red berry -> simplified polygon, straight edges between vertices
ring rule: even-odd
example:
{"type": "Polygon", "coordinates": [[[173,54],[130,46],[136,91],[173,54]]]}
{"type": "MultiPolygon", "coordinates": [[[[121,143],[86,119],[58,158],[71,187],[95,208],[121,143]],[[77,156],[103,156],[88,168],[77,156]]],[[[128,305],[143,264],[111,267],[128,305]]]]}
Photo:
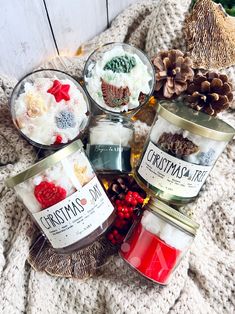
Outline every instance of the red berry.
{"type": "Polygon", "coordinates": [[[139,197],[139,193],[138,192],[134,192],[133,195],[134,198],[138,198],[139,197]]]}
{"type": "Polygon", "coordinates": [[[130,218],[130,214],[129,213],[125,213],[124,216],[127,220],[128,219],[130,218]]]}
{"type": "Polygon", "coordinates": [[[117,243],[115,239],[113,239],[111,240],[112,244],[116,245],[115,244],[117,243]]]}
{"type": "Polygon", "coordinates": [[[118,212],[118,215],[120,218],[124,218],[124,214],[122,212],[118,212]]]}
{"type": "Polygon", "coordinates": [[[116,205],[120,205],[121,201],[120,200],[116,200],[115,203],[116,205]]]}
{"type": "Polygon", "coordinates": [[[132,196],[133,192],[132,191],[128,191],[127,195],[130,196],[132,196]]]}
{"type": "Polygon", "coordinates": [[[136,206],[138,202],[137,201],[136,199],[132,199],[131,201],[131,205],[136,206]]]}
{"type": "Polygon", "coordinates": [[[107,236],[108,240],[112,241],[110,240],[114,239],[114,237],[112,233],[109,233],[107,236]]]}
{"type": "Polygon", "coordinates": [[[120,204],[117,208],[118,211],[122,211],[123,209],[123,208],[120,204]]]}
{"type": "Polygon", "coordinates": [[[55,142],[53,143],[57,145],[60,144],[61,144],[62,140],[62,136],[61,135],[57,135],[56,138],[55,142]]]}
{"type": "Polygon", "coordinates": [[[125,201],[128,203],[130,203],[132,199],[132,197],[128,195],[125,196],[125,201]]]}
{"type": "Polygon", "coordinates": [[[139,196],[137,199],[137,201],[139,204],[143,204],[144,200],[143,198],[139,196]]]}
{"type": "Polygon", "coordinates": [[[112,232],[114,236],[118,234],[119,234],[118,231],[119,230],[114,229],[112,232]]]}
{"type": "Polygon", "coordinates": [[[129,207],[129,213],[132,213],[134,211],[134,207],[129,207]]]}
{"type": "Polygon", "coordinates": [[[123,212],[126,213],[130,212],[129,211],[128,207],[126,206],[123,207],[123,212]]]}

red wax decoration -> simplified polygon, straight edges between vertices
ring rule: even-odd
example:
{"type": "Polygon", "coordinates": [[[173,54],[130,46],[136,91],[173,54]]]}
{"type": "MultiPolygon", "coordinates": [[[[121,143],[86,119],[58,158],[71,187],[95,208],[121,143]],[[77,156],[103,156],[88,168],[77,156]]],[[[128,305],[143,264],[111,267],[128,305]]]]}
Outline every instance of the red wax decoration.
{"type": "Polygon", "coordinates": [[[59,101],[63,100],[67,101],[70,100],[70,96],[69,96],[68,92],[70,88],[70,85],[68,84],[64,84],[64,85],[59,82],[61,81],[56,80],[53,82],[53,86],[49,89],[48,88],[47,92],[52,94],[55,98],[56,102],[61,102],[59,101]]]}
{"type": "Polygon", "coordinates": [[[54,205],[59,202],[66,198],[66,190],[59,186],[57,186],[52,182],[43,181],[38,185],[36,186],[34,190],[34,194],[37,200],[41,205],[43,209],[47,208],[54,205]]]}
{"type": "Polygon", "coordinates": [[[58,136],[57,134],[56,139],[54,143],[54,144],[58,145],[56,144],[61,144],[62,140],[62,138],[59,134],[58,136]]]}
{"type": "Polygon", "coordinates": [[[174,268],[180,256],[181,251],[174,248],[168,245],[158,237],[148,231],[140,224],[139,222],[132,232],[130,238],[126,240],[122,246],[120,251],[120,255],[133,267],[141,273],[148,278],[161,284],[167,284],[168,279],[174,268]]]}

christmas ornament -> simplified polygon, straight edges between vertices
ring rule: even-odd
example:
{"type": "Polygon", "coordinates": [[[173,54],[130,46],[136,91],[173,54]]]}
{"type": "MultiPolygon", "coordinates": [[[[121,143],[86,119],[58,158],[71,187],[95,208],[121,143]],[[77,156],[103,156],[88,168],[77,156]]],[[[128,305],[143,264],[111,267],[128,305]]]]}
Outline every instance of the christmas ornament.
{"type": "Polygon", "coordinates": [[[186,18],[184,32],[187,50],[190,54],[193,61],[194,68],[213,69],[219,69],[231,66],[235,64],[235,18],[227,15],[223,8],[220,4],[217,4],[210,0],[201,0],[196,2],[191,14],[186,18]]]}
{"type": "Polygon", "coordinates": [[[170,50],[168,51],[163,51],[159,52],[155,58],[153,59],[153,63],[155,67],[155,71],[156,85],[155,89],[159,97],[171,98],[174,96],[178,96],[187,89],[187,83],[193,79],[194,73],[192,69],[192,62],[190,58],[182,53],[180,50],[170,50]]]}
{"type": "Polygon", "coordinates": [[[191,107],[199,111],[203,111],[209,115],[216,116],[220,112],[226,110],[229,106],[232,100],[233,100],[232,87],[231,83],[229,82],[227,76],[223,74],[218,74],[213,72],[209,72],[204,75],[199,75],[199,74],[195,76],[193,82],[190,83],[187,90],[188,97],[187,99],[191,107]]]}
{"type": "Polygon", "coordinates": [[[129,100],[130,92],[128,87],[117,87],[106,82],[102,79],[101,80],[101,87],[103,98],[105,102],[105,104],[112,108],[117,107],[123,106],[128,104],[129,100]]]}
{"type": "Polygon", "coordinates": [[[39,185],[36,186],[34,190],[34,194],[37,200],[41,205],[43,209],[47,208],[54,205],[59,202],[66,198],[66,190],[60,186],[56,186],[53,182],[42,181],[39,185]]]}
{"type": "Polygon", "coordinates": [[[104,69],[105,70],[110,70],[115,73],[128,73],[135,67],[136,63],[136,61],[134,57],[132,56],[124,55],[122,56],[118,56],[113,58],[108,62],[105,64],[104,69]]]}
{"type": "Polygon", "coordinates": [[[168,133],[164,132],[159,138],[158,142],[157,143],[160,148],[164,151],[174,156],[181,157],[181,156],[185,156],[196,153],[199,149],[200,148],[187,138],[185,136],[184,138],[182,134],[177,134],[168,133]]]}
{"type": "Polygon", "coordinates": [[[51,94],[55,97],[56,102],[61,102],[59,101],[64,100],[66,101],[70,100],[70,97],[68,93],[70,88],[70,85],[68,84],[61,84],[60,81],[54,79],[53,86],[49,89],[46,91],[51,94]]]}
{"type": "Polygon", "coordinates": [[[74,114],[70,111],[62,110],[64,111],[59,112],[59,114],[55,117],[56,121],[56,124],[59,129],[64,129],[71,128],[75,127],[76,123],[74,114]]]}

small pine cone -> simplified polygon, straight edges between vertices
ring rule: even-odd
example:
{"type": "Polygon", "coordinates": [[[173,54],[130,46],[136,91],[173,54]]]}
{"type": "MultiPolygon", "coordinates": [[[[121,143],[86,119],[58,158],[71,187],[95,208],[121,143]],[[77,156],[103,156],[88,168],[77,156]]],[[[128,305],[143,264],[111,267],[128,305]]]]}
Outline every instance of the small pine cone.
{"type": "Polygon", "coordinates": [[[228,77],[223,74],[218,74],[213,72],[209,72],[203,76],[199,74],[195,76],[193,81],[188,86],[187,92],[188,96],[187,99],[189,103],[190,107],[198,111],[202,111],[212,116],[216,116],[220,112],[226,110],[229,106],[233,99],[232,88],[232,84],[228,81],[228,77]]]}
{"type": "Polygon", "coordinates": [[[164,151],[174,156],[180,157],[183,156],[187,156],[195,153],[199,151],[199,147],[192,142],[192,141],[187,138],[185,138],[180,134],[176,134],[168,133],[164,132],[160,137],[157,144],[164,151]]]}
{"type": "Polygon", "coordinates": [[[136,182],[133,177],[129,176],[120,176],[112,181],[108,190],[108,194],[111,199],[111,201],[115,201],[117,199],[124,199],[128,191],[134,191],[139,193],[141,197],[145,198],[146,197],[146,193],[140,188],[136,182]]]}
{"type": "Polygon", "coordinates": [[[156,86],[155,88],[157,96],[168,98],[171,98],[175,96],[178,96],[187,89],[187,83],[192,80],[194,76],[194,72],[192,68],[192,63],[191,59],[179,50],[171,50],[167,51],[160,51],[154,59],[153,63],[155,67],[156,76],[156,86]]]}

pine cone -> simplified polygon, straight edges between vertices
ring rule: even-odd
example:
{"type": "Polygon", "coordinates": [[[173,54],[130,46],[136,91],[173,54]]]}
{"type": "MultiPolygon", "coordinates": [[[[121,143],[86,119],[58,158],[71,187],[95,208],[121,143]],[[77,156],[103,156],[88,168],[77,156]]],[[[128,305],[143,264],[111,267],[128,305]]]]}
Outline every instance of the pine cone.
{"type": "Polygon", "coordinates": [[[159,52],[155,58],[154,57],[153,63],[155,67],[156,76],[156,85],[155,89],[158,96],[162,97],[162,94],[166,98],[172,98],[173,96],[177,96],[187,89],[187,85],[188,81],[192,81],[193,77],[194,77],[194,73],[192,69],[192,62],[190,58],[182,53],[180,50],[170,50],[168,51],[163,51],[159,52]]]}
{"type": "Polygon", "coordinates": [[[199,147],[192,142],[192,141],[187,138],[185,138],[180,134],[176,134],[168,133],[164,132],[160,137],[157,144],[164,151],[174,156],[180,157],[183,156],[187,156],[195,153],[199,151],[199,147]]]}
{"type": "Polygon", "coordinates": [[[223,74],[218,74],[213,72],[209,72],[204,75],[197,74],[194,78],[193,82],[190,83],[187,90],[188,95],[187,99],[191,107],[199,111],[202,111],[212,116],[216,116],[220,112],[227,109],[233,99],[232,86],[230,82],[228,82],[228,77],[223,74]]]}
{"type": "Polygon", "coordinates": [[[120,176],[112,181],[110,186],[108,190],[108,194],[111,200],[111,201],[115,201],[117,199],[123,199],[126,197],[125,196],[129,190],[134,191],[139,193],[141,197],[145,198],[146,197],[146,193],[140,188],[136,182],[133,177],[129,176],[120,176]]]}

